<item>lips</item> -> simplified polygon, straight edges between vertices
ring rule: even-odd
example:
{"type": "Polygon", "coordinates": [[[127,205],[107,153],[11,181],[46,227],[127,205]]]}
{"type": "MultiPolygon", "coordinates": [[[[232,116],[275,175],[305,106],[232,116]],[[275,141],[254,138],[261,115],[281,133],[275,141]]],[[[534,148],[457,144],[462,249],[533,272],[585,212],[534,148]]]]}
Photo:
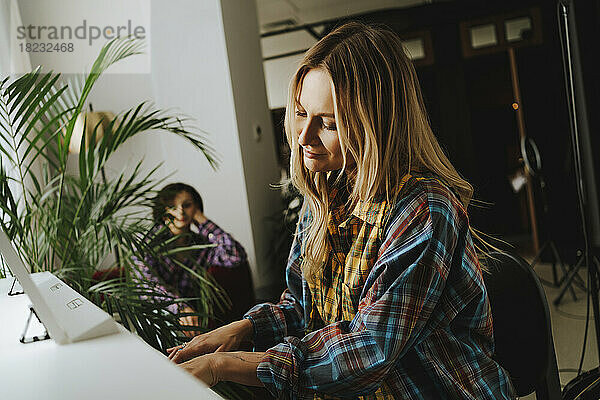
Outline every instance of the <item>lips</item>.
{"type": "Polygon", "coordinates": [[[310,151],[306,149],[302,149],[304,150],[304,154],[307,158],[314,159],[321,157],[326,155],[327,154],[322,154],[310,152],[310,151]]]}

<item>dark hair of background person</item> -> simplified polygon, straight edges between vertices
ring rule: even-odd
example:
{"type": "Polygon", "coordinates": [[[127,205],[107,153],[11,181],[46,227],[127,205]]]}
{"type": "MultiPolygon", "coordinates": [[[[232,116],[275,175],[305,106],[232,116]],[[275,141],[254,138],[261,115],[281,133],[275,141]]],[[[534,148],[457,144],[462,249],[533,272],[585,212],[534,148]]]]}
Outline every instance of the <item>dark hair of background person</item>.
{"type": "Polygon", "coordinates": [[[201,212],[204,212],[202,199],[199,193],[191,186],[180,182],[178,183],[169,184],[160,190],[154,200],[152,212],[155,222],[162,222],[165,215],[165,208],[171,206],[173,201],[177,194],[184,191],[190,194],[195,204],[201,212]]]}

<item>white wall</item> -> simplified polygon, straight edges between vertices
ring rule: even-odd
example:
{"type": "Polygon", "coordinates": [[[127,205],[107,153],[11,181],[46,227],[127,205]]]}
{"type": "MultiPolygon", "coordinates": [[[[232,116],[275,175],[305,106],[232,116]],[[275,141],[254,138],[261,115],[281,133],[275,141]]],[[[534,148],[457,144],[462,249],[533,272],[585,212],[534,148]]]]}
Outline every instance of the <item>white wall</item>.
{"type": "MultiPolygon", "coordinates": [[[[254,2],[246,0],[184,0],[171,1],[151,0],[151,74],[107,74],[100,79],[90,98],[95,110],[121,111],[145,100],[154,101],[158,107],[174,109],[195,119],[198,128],[208,133],[209,140],[219,155],[221,162],[218,171],[213,171],[202,154],[181,139],[156,133],[141,136],[126,143],[110,162],[109,170],[118,171],[144,157],[148,168],[164,161],[163,174],[175,172],[168,182],[181,181],[191,184],[198,189],[204,200],[206,215],[232,234],[247,250],[258,296],[273,296],[267,289],[273,282],[268,257],[269,244],[272,240],[264,218],[278,208],[279,196],[268,185],[277,182],[279,173],[276,161],[273,133],[267,103],[254,2]],[[262,133],[260,141],[254,141],[254,126],[260,126],[262,133]]],[[[56,7],[56,3],[34,0],[40,2],[35,12],[44,13],[46,8],[56,7]]]]}
{"type": "MultiPolygon", "coordinates": [[[[267,31],[264,27],[279,21],[293,20],[298,25],[321,22],[337,18],[343,18],[383,9],[402,8],[414,6],[425,3],[425,0],[283,0],[255,0],[258,8],[259,21],[262,31],[267,31]]],[[[273,59],[264,61],[264,69],[269,105],[270,109],[285,107],[287,100],[287,92],[290,79],[302,59],[303,54],[273,59]]],[[[265,58],[303,50],[310,48],[318,40],[306,31],[300,30],[261,38],[262,53],[265,58]]],[[[411,55],[419,57],[421,49],[408,42],[404,44],[409,48],[411,55]]],[[[314,26],[315,31],[320,32],[324,26],[314,26]]],[[[270,27],[269,31],[278,29],[270,27]]],[[[288,27],[283,26],[279,30],[288,27]]]]}
{"type": "Polygon", "coordinates": [[[246,248],[254,274],[255,286],[259,292],[269,284],[268,261],[264,249],[269,240],[269,234],[262,221],[264,207],[273,207],[268,184],[276,182],[277,172],[273,144],[274,140],[270,124],[259,53],[240,59],[235,52],[258,47],[258,34],[255,13],[239,15],[235,10],[246,9],[251,2],[226,0],[231,7],[221,10],[219,1],[180,0],[174,8],[171,2],[154,2],[152,9],[153,32],[152,71],[155,97],[160,106],[176,106],[197,119],[201,128],[210,133],[211,141],[223,161],[218,172],[212,172],[205,161],[192,148],[179,146],[165,146],[163,153],[166,160],[174,160],[179,168],[177,179],[193,183],[200,189],[205,200],[206,214],[232,233],[246,248]],[[258,143],[251,143],[252,127],[256,123],[261,124],[264,138],[258,143]],[[229,20],[231,32],[226,43],[223,21],[229,20]],[[229,57],[242,65],[232,65],[229,57]],[[234,68],[237,73],[232,85],[232,76],[234,68]]]}
{"type": "Polygon", "coordinates": [[[304,24],[318,22],[333,19],[344,16],[348,16],[361,14],[373,11],[394,8],[402,8],[430,2],[430,0],[255,0],[258,6],[259,14],[259,18],[261,26],[286,19],[293,19],[299,24],[304,24]]]}
{"type": "Polygon", "coordinates": [[[3,77],[10,73],[10,41],[9,37],[10,15],[10,7],[9,0],[0,0],[0,76],[3,77]]]}
{"type": "MultiPolygon", "coordinates": [[[[280,175],[276,154],[273,126],[267,100],[257,18],[255,2],[246,0],[223,0],[221,4],[231,80],[237,121],[237,127],[245,178],[249,209],[257,262],[268,266],[273,240],[267,220],[280,210],[281,198],[277,190],[269,186],[279,181],[280,175]]],[[[276,276],[271,268],[258,268],[256,277],[260,283],[271,284],[276,276]]],[[[268,297],[268,289],[264,288],[266,292],[264,297],[268,297]]],[[[280,270],[283,266],[274,266],[280,270]]]]}
{"type": "Polygon", "coordinates": [[[0,0],[0,76],[5,77],[16,71],[28,71],[31,67],[29,53],[13,53],[11,48],[16,46],[10,31],[13,25],[17,25],[21,23],[21,17],[17,1],[15,0],[0,0]]]}
{"type": "MultiPolygon", "coordinates": [[[[100,1],[90,0],[54,0],[50,1],[30,0],[18,0],[24,23],[22,32],[16,27],[20,25],[13,20],[12,33],[15,38],[25,34],[31,44],[55,44],[59,46],[51,51],[36,49],[30,53],[34,62],[39,59],[43,60],[46,68],[65,73],[81,74],[89,71],[97,55],[106,41],[116,35],[117,29],[124,35],[130,34],[145,38],[149,43],[151,39],[150,22],[151,0],[104,0],[100,1]]],[[[150,54],[146,52],[133,58],[129,58],[112,67],[107,73],[148,73],[150,69],[150,54]]],[[[17,54],[21,52],[21,47],[17,46],[13,51],[17,54]]],[[[22,38],[16,42],[25,45],[27,40],[22,38]]]]}

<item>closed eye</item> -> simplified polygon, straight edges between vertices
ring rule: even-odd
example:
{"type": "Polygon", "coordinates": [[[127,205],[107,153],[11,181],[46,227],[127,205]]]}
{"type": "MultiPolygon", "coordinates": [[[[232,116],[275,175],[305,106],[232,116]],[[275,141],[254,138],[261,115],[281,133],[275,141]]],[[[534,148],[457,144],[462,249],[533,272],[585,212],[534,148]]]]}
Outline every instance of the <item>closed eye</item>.
{"type": "MultiPolygon", "coordinates": [[[[325,123],[321,117],[319,117],[320,119],[320,124],[323,129],[331,131],[337,131],[337,127],[335,123],[325,123]]],[[[305,111],[299,110],[295,110],[295,115],[302,118],[306,118],[307,116],[307,112],[305,111]]]]}
{"type": "Polygon", "coordinates": [[[327,124],[323,122],[321,124],[324,129],[331,131],[336,131],[337,129],[337,128],[336,124],[327,124]]]}

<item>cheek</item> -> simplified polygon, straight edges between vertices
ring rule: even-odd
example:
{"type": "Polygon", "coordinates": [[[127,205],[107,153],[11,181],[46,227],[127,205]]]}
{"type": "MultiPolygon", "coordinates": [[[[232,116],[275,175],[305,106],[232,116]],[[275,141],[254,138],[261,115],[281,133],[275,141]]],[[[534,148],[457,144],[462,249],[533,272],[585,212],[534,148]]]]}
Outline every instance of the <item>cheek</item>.
{"type": "Polygon", "coordinates": [[[337,159],[342,159],[342,153],[340,143],[337,135],[331,135],[333,134],[325,136],[322,141],[324,145],[330,154],[331,157],[337,159]]]}
{"type": "Polygon", "coordinates": [[[293,144],[294,146],[299,145],[299,138],[302,132],[302,130],[300,129],[295,129],[294,133],[292,136],[293,144]]]}

